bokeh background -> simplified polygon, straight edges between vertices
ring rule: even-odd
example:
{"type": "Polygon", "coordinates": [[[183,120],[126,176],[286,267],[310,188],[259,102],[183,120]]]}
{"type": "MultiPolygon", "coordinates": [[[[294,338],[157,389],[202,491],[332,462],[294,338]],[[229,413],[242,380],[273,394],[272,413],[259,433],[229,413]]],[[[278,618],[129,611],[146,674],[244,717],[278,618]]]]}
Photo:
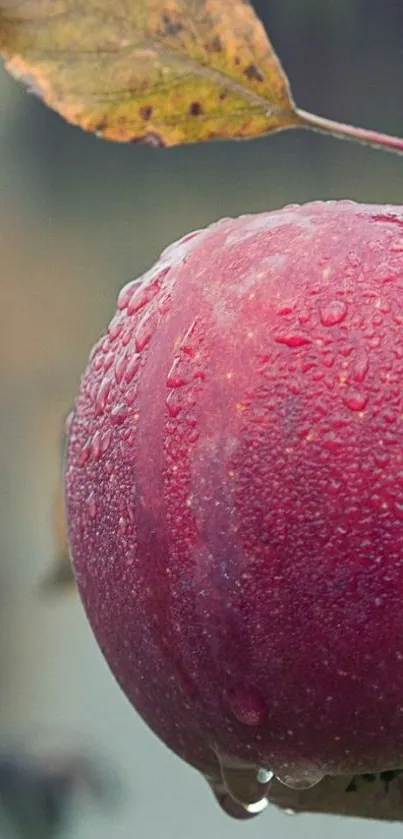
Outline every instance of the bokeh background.
{"type": "MultiPolygon", "coordinates": [[[[370,202],[403,203],[403,158],[304,132],[289,132],[250,142],[213,144],[167,150],[109,144],[64,123],[0,70],[0,381],[0,742],[35,743],[41,749],[49,737],[63,747],[98,750],[100,763],[111,766],[122,777],[124,792],[114,810],[104,809],[84,796],[78,798],[66,839],[144,838],[191,839],[277,836],[302,839],[326,831],[330,837],[400,836],[401,826],[308,816],[291,818],[271,810],[249,823],[234,823],[221,813],[201,779],[166,750],[137,717],[115,684],[95,644],[74,590],[45,593],[41,586],[58,550],[52,521],[54,497],[60,479],[62,419],[70,409],[89,350],[111,316],[119,288],[151,264],[165,246],[188,231],[224,216],[270,209],[290,202],[347,197],[370,202]]],[[[403,3],[398,0],[258,0],[255,4],[290,77],[297,103],[305,109],[403,136],[402,78],[403,74],[403,3]]],[[[2,832],[11,839],[11,825],[2,832]]]]}

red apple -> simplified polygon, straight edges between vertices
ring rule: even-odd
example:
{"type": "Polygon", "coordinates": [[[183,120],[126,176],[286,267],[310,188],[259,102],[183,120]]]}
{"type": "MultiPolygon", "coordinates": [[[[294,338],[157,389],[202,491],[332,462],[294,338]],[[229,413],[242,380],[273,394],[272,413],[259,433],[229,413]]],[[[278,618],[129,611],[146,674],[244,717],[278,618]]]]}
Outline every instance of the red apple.
{"type": "MultiPolygon", "coordinates": [[[[291,786],[309,786],[326,774],[374,772],[401,767],[403,755],[403,207],[362,205],[346,201],[287,207],[279,211],[223,220],[168,247],[153,269],[121,291],[116,315],[93,353],[82,381],[69,433],[66,469],[66,490],[70,545],[78,585],[93,631],[116,678],[143,719],[172,750],[217,782],[220,767],[228,788],[239,801],[236,778],[257,778],[265,789],[272,773],[291,786]]],[[[259,797],[249,788],[244,799],[259,797]]]]}

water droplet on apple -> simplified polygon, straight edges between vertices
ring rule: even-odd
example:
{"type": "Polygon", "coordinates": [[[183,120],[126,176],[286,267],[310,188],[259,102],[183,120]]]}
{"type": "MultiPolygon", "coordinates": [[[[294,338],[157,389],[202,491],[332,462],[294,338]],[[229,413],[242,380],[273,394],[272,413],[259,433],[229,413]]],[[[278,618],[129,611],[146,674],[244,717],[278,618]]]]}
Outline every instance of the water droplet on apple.
{"type": "Polygon", "coordinates": [[[368,401],[368,394],[362,392],[354,389],[349,389],[345,395],[343,400],[345,405],[352,411],[360,411],[364,409],[368,401]]]}
{"type": "Polygon", "coordinates": [[[82,449],[80,453],[78,461],[79,465],[80,466],[84,466],[87,462],[90,456],[91,452],[91,441],[87,440],[82,449]]]}
{"type": "Polygon", "coordinates": [[[101,453],[105,453],[109,447],[111,440],[112,434],[110,429],[109,429],[102,435],[101,440],[100,446],[101,450],[101,453]]]}
{"type": "Polygon", "coordinates": [[[180,400],[178,400],[177,395],[175,389],[169,391],[169,393],[166,399],[166,404],[169,416],[172,418],[176,418],[179,414],[183,406],[182,405],[180,400]]]}
{"type": "Polygon", "coordinates": [[[96,504],[95,497],[93,492],[91,492],[87,499],[87,508],[90,518],[94,518],[96,514],[96,504]]]}
{"type": "Polygon", "coordinates": [[[64,427],[65,435],[68,436],[69,435],[71,428],[74,415],[74,411],[71,411],[68,415],[65,421],[65,429],[64,427]]]}
{"type": "Polygon", "coordinates": [[[275,341],[280,344],[283,344],[290,348],[295,348],[310,344],[311,340],[304,335],[295,333],[283,333],[285,334],[280,334],[275,337],[275,341]]]}
{"type": "Polygon", "coordinates": [[[131,406],[134,402],[137,394],[137,388],[138,387],[134,386],[125,391],[124,397],[127,405],[131,406]]]}
{"type": "Polygon", "coordinates": [[[106,404],[106,402],[110,392],[112,384],[112,380],[109,376],[103,378],[97,392],[95,399],[95,415],[98,416],[104,412],[106,404]]]}
{"type": "Polygon", "coordinates": [[[361,383],[364,379],[368,371],[369,363],[369,359],[367,353],[362,348],[357,354],[353,364],[352,374],[355,381],[361,383]]]}
{"type": "Polygon", "coordinates": [[[122,515],[119,520],[118,525],[117,532],[118,530],[118,535],[122,535],[121,536],[125,534],[127,530],[127,524],[125,519],[122,515]]]}
{"type": "Polygon", "coordinates": [[[112,425],[122,425],[127,417],[128,413],[127,405],[121,402],[116,405],[111,411],[110,420],[112,425]]]}
{"type": "Polygon", "coordinates": [[[168,388],[178,388],[188,383],[188,378],[183,373],[181,369],[183,366],[182,361],[180,357],[177,357],[174,361],[168,373],[166,383],[168,388]]]}
{"type": "Polygon", "coordinates": [[[157,325],[158,315],[156,310],[152,309],[151,311],[147,311],[138,324],[135,334],[135,344],[136,350],[139,354],[151,339],[157,325]]]}
{"type": "Polygon", "coordinates": [[[115,341],[121,333],[123,328],[123,322],[119,316],[115,316],[109,324],[108,331],[111,342],[115,341]]]}
{"type": "Polygon", "coordinates": [[[126,383],[129,384],[133,379],[139,368],[140,364],[141,356],[137,353],[133,353],[133,354],[127,363],[125,374],[124,378],[126,383]]]}
{"type": "Polygon", "coordinates": [[[342,322],[346,317],[348,309],[346,302],[341,300],[333,300],[323,305],[320,309],[320,320],[324,326],[331,326],[342,322]]]}
{"type": "Polygon", "coordinates": [[[276,778],[284,785],[292,789],[300,790],[309,789],[312,787],[317,785],[324,778],[324,773],[318,767],[310,766],[311,767],[287,768],[275,772],[276,778]]]}
{"type": "Polygon", "coordinates": [[[117,302],[118,310],[122,311],[127,308],[129,301],[133,294],[134,289],[138,286],[142,279],[136,279],[127,283],[121,290],[118,296],[117,302]]]}
{"type": "Polygon", "coordinates": [[[97,430],[94,434],[92,438],[91,447],[91,454],[96,461],[100,456],[101,452],[101,433],[97,430]]]}
{"type": "Polygon", "coordinates": [[[247,686],[241,686],[233,690],[229,698],[230,706],[232,712],[238,721],[247,726],[258,726],[262,724],[267,714],[267,707],[265,702],[261,695],[254,689],[247,686]]]}

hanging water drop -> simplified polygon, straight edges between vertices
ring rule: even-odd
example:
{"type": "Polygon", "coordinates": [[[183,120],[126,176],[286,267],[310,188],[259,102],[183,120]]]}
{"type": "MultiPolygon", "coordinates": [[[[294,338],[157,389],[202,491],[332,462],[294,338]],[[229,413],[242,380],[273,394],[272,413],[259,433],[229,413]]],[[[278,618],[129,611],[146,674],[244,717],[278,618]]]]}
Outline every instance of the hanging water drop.
{"type": "Polygon", "coordinates": [[[317,785],[324,778],[324,773],[318,767],[312,766],[307,767],[287,768],[283,770],[276,771],[276,778],[284,785],[291,789],[300,790],[304,790],[309,789],[317,785]]]}
{"type": "Polygon", "coordinates": [[[264,768],[260,768],[253,765],[238,764],[226,758],[217,755],[219,762],[221,774],[221,795],[226,791],[234,802],[241,806],[250,815],[256,815],[263,811],[268,805],[268,793],[269,787],[274,776],[272,772],[264,768]]]}
{"type": "Polygon", "coordinates": [[[258,813],[252,813],[242,804],[234,800],[221,782],[211,780],[205,776],[212,792],[220,808],[229,816],[237,820],[247,820],[255,817],[258,813]]]}

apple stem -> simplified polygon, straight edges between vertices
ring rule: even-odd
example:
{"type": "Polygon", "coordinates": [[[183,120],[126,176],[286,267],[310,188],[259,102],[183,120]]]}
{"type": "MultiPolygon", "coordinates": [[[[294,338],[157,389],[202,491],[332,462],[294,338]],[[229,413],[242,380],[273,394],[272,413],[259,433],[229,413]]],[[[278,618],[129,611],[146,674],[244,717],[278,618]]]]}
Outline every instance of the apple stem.
{"type": "Polygon", "coordinates": [[[375,131],[353,126],[312,114],[297,107],[296,112],[301,121],[298,127],[310,129],[325,134],[352,141],[393,152],[399,154],[403,154],[403,139],[375,131]]]}

